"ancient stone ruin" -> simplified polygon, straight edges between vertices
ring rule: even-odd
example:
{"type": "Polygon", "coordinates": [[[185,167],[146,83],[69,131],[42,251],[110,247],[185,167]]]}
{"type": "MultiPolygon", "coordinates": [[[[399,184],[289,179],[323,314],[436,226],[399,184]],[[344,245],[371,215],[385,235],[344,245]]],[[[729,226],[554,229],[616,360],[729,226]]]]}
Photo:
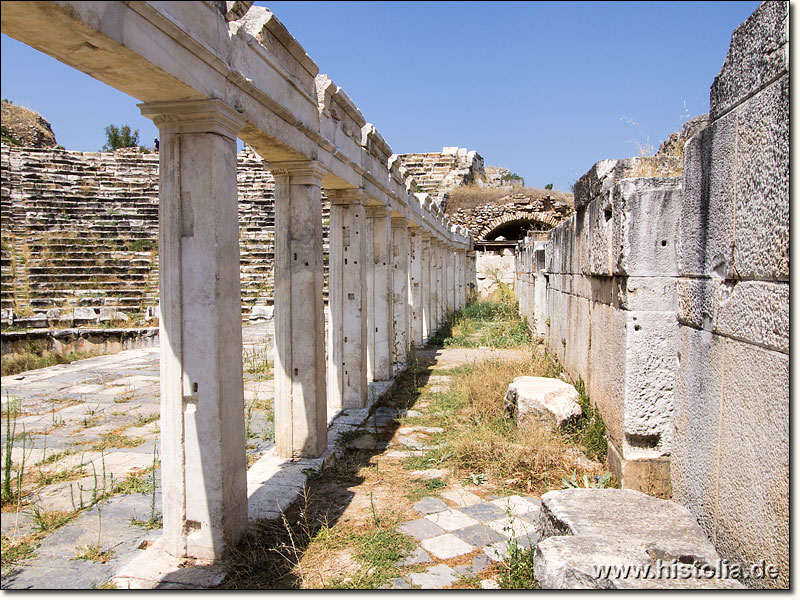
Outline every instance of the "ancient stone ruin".
{"type": "MultiPolygon", "coordinates": [[[[240,540],[251,520],[279,514],[303,469],[334,459],[331,422],[349,409],[366,411],[419,347],[491,277],[513,285],[522,316],[575,383],[581,380],[608,425],[609,467],[624,490],[570,490],[545,494],[541,503],[518,499],[526,515],[537,514],[536,578],[547,587],[627,587],[626,582],[589,573],[599,555],[639,565],[659,557],[752,564],[769,557],[781,575],[757,585],[788,587],[789,363],[788,2],[765,2],[734,33],[725,63],[711,88],[710,112],[670,140],[655,157],[599,161],[576,184],[572,201],[525,195],[506,170],[485,166],[479,153],[451,146],[438,153],[397,155],[341,87],[325,76],[273,13],[250,2],[149,3],[3,2],[1,31],[138,99],[140,110],[159,127],[160,153],[81,153],[52,148],[2,147],[2,301],[4,325],[69,327],[138,315],[159,317],[163,540],[143,561],[218,560],[240,540]],[[275,451],[248,471],[245,452],[242,322],[268,315],[274,319],[275,451]],[[447,213],[449,196],[457,186],[498,186],[511,182],[507,202],[447,213]],[[237,156],[236,138],[248,144],[237,156]]],[[[577,415],[573,391],[547,413],[562,424],[577,415]]],[[[533,406],[522,380],[508,400],[512,412],[533,406]]],[[[735,580],[717,579],[712,587],[741,587],[735,580]]]]}
{"type": "Polygon", "coordinates": [[[789,364],[788,12],[786,2],[766,2],[734,32],[726,60],[711,87],[709,116],[685,144],[682,158],[668,156],[599,162],[575,184],[575,214],[553,229],[545,242],[528,237],[516,253],[516,288],[522,312],[570,373],[584,380],[590,395],[605,415],[610,445],[609,463],[625,487],[676,500],[689,509],[724,558],[746,563],[770,556],[784,574],[776,585],[788,584],[789,364]]]}

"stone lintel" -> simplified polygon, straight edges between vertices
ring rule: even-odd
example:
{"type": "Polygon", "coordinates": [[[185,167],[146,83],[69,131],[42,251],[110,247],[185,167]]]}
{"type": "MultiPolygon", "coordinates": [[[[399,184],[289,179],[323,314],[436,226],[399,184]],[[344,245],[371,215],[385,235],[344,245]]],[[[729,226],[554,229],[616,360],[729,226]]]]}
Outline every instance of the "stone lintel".
{"type": "Polygon", "coordinates": [[[409,227],[409,220],[405,217],[392,215],[391,220],[392,229],[396,229],[405,228],[409,227]]]}

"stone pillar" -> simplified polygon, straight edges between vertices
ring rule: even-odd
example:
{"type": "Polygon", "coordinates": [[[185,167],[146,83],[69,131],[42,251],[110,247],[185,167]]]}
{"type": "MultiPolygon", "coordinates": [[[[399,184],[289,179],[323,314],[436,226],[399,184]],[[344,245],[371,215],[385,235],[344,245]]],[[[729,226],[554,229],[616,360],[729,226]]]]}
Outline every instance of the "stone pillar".
{"type": "Polygon", "coordinates": [[[458,286],[459,290],[458,297],[459,309],[465,308],[466,304],[466,250],[462,249],[459,249],[458,256],[458,286]]]}
{"type": "Polygon", "coordinates": [[[476,259],[477,253],[474,249],[467,252],[466,259],[466,270],[468,294],[468,299],[472,300],[475,296],[477,292],[476,265],[476,259]]]}
{"type": "Polygon", "coordinates": [[[247,498],[242,357],[242,321],[240,296],[238,211],[236,169],[236,135],[243,122],[238,114],[217,99],[139,104],[142,114],[158,125],[160,138],[159,243],[161,438],[161,476],[163,484],[163,537],[166,551],[171,555],[216,559],[239,538],[247,525],[247,498]]]}
{"type": "Polygon", "coordinates": [[[320,457],[327,447],[327,410],[326,395],[325,326],[323,300],[323,277],[321,181],[325,171],[316,161],[291,161],[265,164],[275,178],[275,361],[275,416],[276,450],[280,457],[320,457]]]}
{"type": "Polygon", "coordinates": [[[411,329],[410,344],[421,346],[423,342],[423,307],[422,300],[423,296],[422,277],[422,235],[419,226],[409,226],[409,300],[411,315],[411,329]]]}
{"type": "Polygon", "coordinates": [[[403,217],[391,217],[392,236],[393,280],[392,300],[393,308],[393,328],[394,332],[393,347],[393,364],[395,373],[404,367],[406,359],[406,353],[409,343],[408,278],[408,221],[403,217]]]}
{"type": "Polygon", "coordinates": [[[432,310],[431,312],[434,323],[433,329],[438,330],[442,323],[442,313],[441,300],[442,296],[441,279],[442,272],[441,268],[442,262],[441,247],[441,243],[437,238],[432,241],[432,258],[431,285],[433,293],[432,300],[432,310]]]}
{"type": "Polygon", "coordinates": [[[431,307],[430,272],[431,258],[431,238],[430,234],[426,232],[421,232],[421,282],[422,292],[421,296],[422,318],[422,333],[423,341],[428,339],[432,335],[430,311],[431,307]]]}
{"type": "Polygon", "coordinates": [[[368,322],[372,378],[373,381],[389,381],[393,375],[393,319],[392,292],[393,288],[392,229],[391,219],[388,208],[382,207],[367,207],[366,216],[372,227],[372,275],[368,279],[367,295],[368,293],[371,317],[368,322]]]}
{"type": "Polygon", "coordinates": [[[332,408],[364,408],[367,403],[367,336],[366,249],[365,194],[360,190],[330,190],[325,193],[331,202],[330,227],[329,293],[331,352],[329,357],[328,384],[329,402],[332,408]]]}
{"type": "Polygon", "coordinates": [[[448,313],[451,313],[455,311],[455,297],[456,293],[455,286],[455,250],[453,247],[448,245],[446,248],[447,281],[447,305],[448,313]]]}

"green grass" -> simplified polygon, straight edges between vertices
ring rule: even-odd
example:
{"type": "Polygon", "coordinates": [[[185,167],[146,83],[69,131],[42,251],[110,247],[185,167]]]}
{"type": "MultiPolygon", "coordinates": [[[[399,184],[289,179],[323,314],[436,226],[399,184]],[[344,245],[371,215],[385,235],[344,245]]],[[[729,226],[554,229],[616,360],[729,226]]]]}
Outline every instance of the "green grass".
{"type": "Polygon", "coordinates": [[[326,588],[331,589],[374,589],[385,583],[391,579],[400,575],[400,570],[395,564],[404,558],[416,546],[411,538],[394,530],[394,527],[381,527],[369,531],[342,535],[336,542],[337,546],[350,548],[354,549],[354,558],[361,564],[361,569],[345,578],[331,582],[326,588]]]}
{"type": "Polygon", "coordinates": [[[529,346],[532,342],[532,335],[529,327],[519,314],[516,303],[507,292],[500,292],[500,301],[483,301],[471,303],[451,316],[429,341],[431,345],[450,347],[477,348],[481,347],[504,348],[519,348],[529,346]]]}
{"type": "MultiPolygon", "coordinates": [[[[446,482],[438,478],[434,478],[427,480],[418,480],[414,482],[414,487],[408,490],[405,495],[410,501],[415,502],[424,497],[431,496],[438,496],[441,491],[447,486],[446,482]]],[[[427,468],[424,465],[421,469],[427,468]]]]}
{"type": "Polygon", "coordinates": [[[136,439],[117,433],[110,433],[102,436],[102,441],[94,446],[93,449],[101,451],[108,447],[121,448],[130,448],[137,447],[143,444],[145,440],[143,439],[136,439]]]}
{"type": "Polygon", "coordinates": [[[501,589],[511,590],[516,589],[538,589],[538,585],[534,577],[534,548],[528,549],[518,545],[514,539],[509,548],[509,557],[503,561],[501,568],[501,573],[497,580],[501,589]]]}
{"type": "Polygon", "coordinates": [[[584,380],[580,379],[575,386],[579,393],[579,404],[582,410],[582,415],[578,421],[569,426],[568,430],[580,445],[585,449],[587,456],[598,461],[605,461],[607,456],[608,448],[606,437],[606,427],[602,416],[597,407],[592,404],[587,392],[586,392],[584,380]]]}

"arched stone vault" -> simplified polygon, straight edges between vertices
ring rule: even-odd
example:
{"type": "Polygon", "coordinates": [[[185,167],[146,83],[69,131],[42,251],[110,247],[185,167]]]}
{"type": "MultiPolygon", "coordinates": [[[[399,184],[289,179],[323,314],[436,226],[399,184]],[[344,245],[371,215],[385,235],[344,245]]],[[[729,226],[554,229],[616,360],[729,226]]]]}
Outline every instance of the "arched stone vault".
{"type": "Polygon", "coordinates": [[[505,212],[491,220],[481,224],[480,228],[473,231],[476,240],[484,240],[489,239],[491,234],[505,224],[517,221],[530,223],[533,226],[529,229],[540,230],[549,230],[561,221],[551,213],[535,211],[516,210],[512,210],[505,212]]]}

